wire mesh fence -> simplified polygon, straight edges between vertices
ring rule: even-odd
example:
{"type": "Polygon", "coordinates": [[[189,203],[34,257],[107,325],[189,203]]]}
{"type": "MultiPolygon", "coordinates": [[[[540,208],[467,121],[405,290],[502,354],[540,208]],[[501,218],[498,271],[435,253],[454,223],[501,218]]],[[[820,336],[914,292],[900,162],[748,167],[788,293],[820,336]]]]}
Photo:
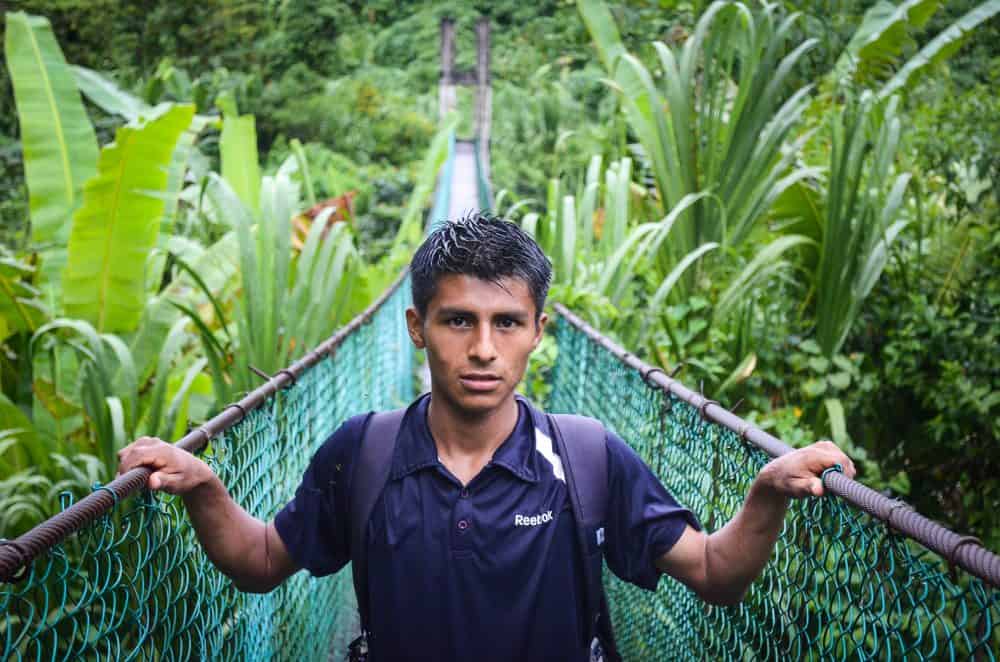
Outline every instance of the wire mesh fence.
{"type": "MultiPolygon", "coordinates": [[[[262,595],[241,593],[210,563],[198,543],[180,498],[143,491],[121,501],[108,513],[33,560],[21,582],[0,584],[0,660],[272,660],[321,660],[334,649],[342,650],[357,623],[350,571],[319,581],[299,572],[273,593],[262,595]]],[[[406,282],[376,311],[370,322],[359,326],[338,345],[334,355],[320,361],[229,429],[214,437],[201,453],[244,510],[267,521],[290,499],[315,449],[351,414],[400,406],[413,398],[413,348],[402,323],[410,294],[406,282]]]]}
{"type": "MultiPolygon", "coordinates": [[[[945,559],[836,497],[795,502],[788,516],[773,559],[739,607],[709,607],[679,583],[666,578],[654,594],[606,577],[619,645],[628,660],[677,659],[962,659],[995,660],[1000,649],[1000,591],[978,577],[948,565],[945,559]]],[[[318,660],[342,650],[358,625],[349,571],[317,581],[300,572],[270,595],[241,594],[207,561],[178,498],[142,492],[118,502],[109,513],[33,560],[23,581],[0,586],[0,660],[122,659],[127,660],[318,660]]],[[[201,454],[244,508],[261,519],[270,519],[291,496],[314,450],[349,415],[371,409],[389,409],[413,399],[413,350],[402,322],[410,291],[399,287],[367,324],[354,327],[337,346],[335,356],[320,361],[232,427],[214,437],[201,454]]],[[[550,374],[549,409],[595,415],[633,445],[678,499],[693,509],[711,531],[735,515],[756,472],[770,458],[738,433],[705,417],[705,410],[668,392],[560,316],[557,328],[558,359],[550,374]]]]}
{"type": "MultiPolygon", "coordinates": [[[[884,660],[997,659],[1000,643],[1000,589],[953,566],[937,554],[890,529],[885,523],[833,496],[794,502],[770,563],[740,606],[723,608],[706,605],[680,583],[665,577],[655,594],[624,583],[606,571],[606,582],[616,635],[626,660],[782,660],[841,659],[884,660]]],[[[586,414],[600,419],[634,447],[679,501],[693,510],[709,531],[719,528],[737,512],[756,473],[771,458],[734,431],[708,420],[700,409],[661,388],[561,316],[557,326],[558,357],[551,373],[550,411],[586,414]]]]}

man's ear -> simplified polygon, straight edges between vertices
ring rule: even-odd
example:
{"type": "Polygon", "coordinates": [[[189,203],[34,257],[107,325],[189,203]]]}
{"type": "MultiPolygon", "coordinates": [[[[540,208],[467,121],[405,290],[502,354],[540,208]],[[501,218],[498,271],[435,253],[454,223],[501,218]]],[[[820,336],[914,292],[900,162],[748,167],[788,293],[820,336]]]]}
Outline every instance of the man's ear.
{"type": "Polygon", "coordinates": [[[536,335],[533,340],[532,349],[533,351],[537,347],[544,335],[544,329],[549,317],[543,312],[539,317],[536,326],[536,335]]]}
{"type": "Polygon", "coordinates": [[[422,321],[420,315],[414,307],[408,307],[405,312],[408,332],[411,339],[417,349],[425,349],[425,344],[423,336],[422,321]]]}

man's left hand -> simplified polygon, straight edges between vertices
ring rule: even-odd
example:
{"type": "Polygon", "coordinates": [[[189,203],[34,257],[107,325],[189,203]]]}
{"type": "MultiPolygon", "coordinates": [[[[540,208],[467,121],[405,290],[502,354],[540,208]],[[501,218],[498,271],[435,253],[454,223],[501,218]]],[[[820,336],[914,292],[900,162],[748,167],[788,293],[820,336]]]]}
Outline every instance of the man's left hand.
{"type": "Polygon", "coordinates": [[[762,469],[758,477],[761,486],[769,488],[779,495],[791,498],[819,497],[824,495],[825,491],[821,477],[825,470],[838,465],[842,467],[844,475],[852,479],[856,474],[855,466],[849,457],[832,442],[824,440],[793,451],[771,461],[762,469]]]}

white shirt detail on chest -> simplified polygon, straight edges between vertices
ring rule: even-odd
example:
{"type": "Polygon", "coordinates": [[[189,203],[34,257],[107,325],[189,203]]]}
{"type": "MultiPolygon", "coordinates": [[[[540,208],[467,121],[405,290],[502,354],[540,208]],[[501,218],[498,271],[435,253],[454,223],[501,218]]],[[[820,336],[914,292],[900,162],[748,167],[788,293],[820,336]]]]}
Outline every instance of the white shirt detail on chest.
{"type": "Polygon", "coordinates": [[[515,514],[514,523],[515,526],[537,526],[552,521],[553,517],[553,512],[550,510],[540,514],[532,516],[527,516],[520,514],[515,514]]]}
{"type": "Polygon", "coordinates": [[[565,476],[562,462],[560,457],[554,453],[552,439],[546,435],[539,429],[535,429],[536,450],[552,465],[555,478],[565,483],[565,476]]]}

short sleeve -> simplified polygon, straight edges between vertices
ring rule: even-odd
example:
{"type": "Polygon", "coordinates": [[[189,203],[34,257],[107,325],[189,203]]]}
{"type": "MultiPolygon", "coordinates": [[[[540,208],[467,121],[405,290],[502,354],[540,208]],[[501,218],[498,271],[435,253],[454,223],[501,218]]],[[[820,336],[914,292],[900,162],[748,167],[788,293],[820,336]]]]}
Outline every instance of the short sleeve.
{"type": "Polygon", "coordinates": [[[609,431],[607,435],[609,486],[609,507],[606,528],[606,559],[611,570],[620,578],[646,589],[655,590],[661,574],[654,561],[671,549],[688,525],[700,530],[700,524],[691,511],[678,504],[643,460],[620,437],[609,431]]]}
{"type": "Polygon", "coordinates": [[[349,481],[368,415],[360,415],[347,420],[325,441],[312,458],[292,499],[275,517],[275,528],[292,558],[298,566],[307,570],[314,576],[323,576],[336,572],[350,560],[350,536],[348,510],[349,481]]]}

